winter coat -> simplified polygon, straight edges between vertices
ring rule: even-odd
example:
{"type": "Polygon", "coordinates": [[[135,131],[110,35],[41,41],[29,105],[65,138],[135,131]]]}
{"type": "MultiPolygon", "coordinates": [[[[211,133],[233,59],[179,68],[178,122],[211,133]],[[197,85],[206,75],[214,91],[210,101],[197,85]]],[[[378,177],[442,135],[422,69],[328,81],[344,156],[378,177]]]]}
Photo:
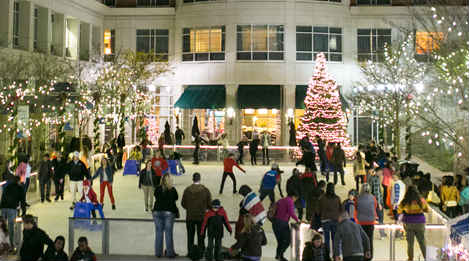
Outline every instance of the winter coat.
{"type": "Polygon", "coordinates": [[[104,180],[104,175],[108,176],[107,177],[107,181],[108,183],[112,183],[113,181],[114,172],[113,168],[109,165],[107,165],[106,168],[100,167],[98,169],[95,173],[95,175],[90,179],[94,180],[94,179],[99,176],[100,178],[100,182],[101,184],[104,180]]]}
{"type": "Polygon", "coordinates": [[[202,184],[192,184],[184,190],[181,202],[182,207],[186,210],[186,220],[191,221],[202,221],[207,210],[210,209],[212,200],[210,191],[202,184]]]}
{"type": "MultiPolygon", "coordinates": [[[[97,196],[93,189],[90,186],[90,188],[87,195],[90,201],[92,201],[89,203],[97,204],[99,203],[97,197],[97,196]]],[[[83,190],[82,196],[80,200],[82,202],[86,202],[86,199],[84,191],[83,190]]]]}
{"type": "Polygon", "coordinates": [[[70,260],[71,261],[97,261],[96,256],[89,248],[84,252],[82,252],[78,247],[74,252],[70,260]]]}
{"type": "Polygon", "coordinates": [[[231,235],[232,229],[228,220],[227,215],[223,207],[220,207],[218,210],[214,211],[214,209],[209,209],[205,214],[202,225],[200,233],[202,235],[204,235],[206,229],[208,232],[208,238],[223,238],[223,225],[228,230],[231,235]]]}
{"type": "Polygon", "coordinates": [[[365,252],[370,251],[370,240],[364,231],[361,226],[353,222],[349,219],[345,219],[337,225],[337,227],[333,244],[333,250],[334,256],[338,256],[343,255],[343,257],[360,256],[364,256],[365,252]]]}
{"type": "Polygon", "coordinates": [[[44,245],[48,245],[50,247],[55,247],[54,243],[44,231],[35,226],[29,230],[23,230],[23,242],[20,251],[20,261],[35,261],[44,256],[44,245]]]}
{"type": "Polygon", "coordinates": [[[38,179],[41,180],[46,181],[50,179],[51,179],[52,175],[51,163],[48,159],[47,161],[41,161],[40,163],[38,175],[38,179]]]}
{"type": "Polygon", "coordinates": [[[304,200],[303,185],[301,178],[298,176],[292,175],[287,181],[286,186],[287,194],[295,193],[298,197],[298,198],[295,202],[295,208],[302,208],[302,200],[304,200]]]}
{"type": "Polygon", "coordinates": [[[355,159],[353,163],[353,171],[354,177],[361,176],[362,176],[366,175],[365,164],[365,157],[364,153],[360,152],[361,156],[361,160],[355,159]]]}
{"type": "Polygon", "coordinates": [[[331,196],[333,197],[326,195],[328,194],[323,194],[319,200],[319,208],[318,210],[321,217],[321,220],[337,220],[342,210],[342,203],[341,205],[340,199],[337,195],[331,196]]]}
{"type": "Polygon", "coordinates": [[[258,150],[258,148],[260,141],[258,138],[254,138],[249,144],[249,150],[251,154],[253,154],[257,152],[258,150]]]}
{"type": "Polygon", "coordinates": [[[153,211],[167,211],[172,212],[177,218],[178,214],[178,210],[176,204],[177,199],[178,201],[178,195],[177,191],[174,186],[172,188],[168,190],[164,190],[162,186],[157,186],[154,192],[155,200],[153,211]]]}
{"type": "Polygon", "coordinates": [[[55,247],[51,247],[49,246],[46,251],[44,255],[43,261],[67,261],[69,260],[67,255],[63,250],[59,252],[57,251],[55,247]]]}
{"type": "Polygon", "coordinates": [[[458,203],[461,206],[468,205],[469,203],[469,186],[464,187],[460,193],[460,199],[458,203]]]}
{"type": "Polygon", "coordinates": [[[345,153],[343,149],[335,148],[333,152],[332,159],[332,163],[336,168],[345,167],[346,162],[345,153]]]}
{"type": "Polygon", "coordinates": [[[0,208],[15,209],[21,204],[21,208],[25,206],[25,198],[24,189],[21,185],[14,183],[12,183],[5,187],[4,186],[2,197],[1,196],[0,208]]]}
{"type": "Polygon", "coordinates": [[[89,178],[89,172],[85,165],[82,161],[78,160],[76,164],[74,161],[70,162],[69,170],[70,180],[71,181],[83,181],[85,177],[88,178],[89,178]]]}
{"type": "Polygon", "coordinates": [[[176,141],[180,141],[184,139],[185,135],[183,131],[183,130],[178,128],[175,132],[175,137],[176,141]]]}
{"type": "Polygon", "coordinates": [[[324,243],[318,248],[314,246],[313,242],[307,242],[303,251],[302,261],[330,261],[331,259],[329,254],[324,243]]]}
{"type": "Polygon", "coordinates": [[[262,204],[259,197],[254,193],[256,192],[249,192],[243,199],[240,203],[240,214],[241,216],[243,212],[245,213],[249,213],[253,219],[254,223],[263,223],[267,216],[267,213],[262,204]]]}
{"type": "Polygon", "coordinates": [[[320,189],[320,188],[316,186],[311,190],[311,194],[306,197],[306,214],[307,220],[311,220],[314,215],[319,213],[319,200],[324,193],[324,191],[320,189]]]}
{"type": "Polygon", "coordinates": [[[57,180],[64,179],[66,174],[69,170],[69,166],[70,166],[66,161],[66,159],[64,159],[58,160],[57,158],[52,161],[52,165],[54,166],[54,180],[57,180]]]}
{"type": "Polygon", "coordinates": [[[448,186],[445,185],[441,186],[441,192],[440,190],[441,195],[441,197],[440,195],[442,205],[446,205],[444,204],[449,201],[454,201],[459,202],[460,198],[460,194],[456,187],[457,186],[448,186]]]}
{"type": "Polygon", "coordinates": [[[265,233],[261,227],[255,224],[250,232],[244,232],[240,233],[235,244],[230,249],[241,249],[241,255],[249,257],[262,257],[262,246],[266,245],[267,241],[265,233]]]}
{"type": "Polygon", "coordinates": [[[355,205],[356,209],[355,214],[355,219],[358,224],[363,225],[374,225],[376,220],[377,216],[376,210],[378,205],[377,201],[373,195],[369,193],[362,193],[358,198],[355,205]]]}
{"type": "Polygon", "coordinates": [[[156,184],[157,182],[155,173],[153,169],[152,168],[149,172],[145,169],[144,169],[140,172],[139,179],[139,187],[140,189],[142,185],[145,186],[150,186],[155,187],[160,184],[156,184]]]}

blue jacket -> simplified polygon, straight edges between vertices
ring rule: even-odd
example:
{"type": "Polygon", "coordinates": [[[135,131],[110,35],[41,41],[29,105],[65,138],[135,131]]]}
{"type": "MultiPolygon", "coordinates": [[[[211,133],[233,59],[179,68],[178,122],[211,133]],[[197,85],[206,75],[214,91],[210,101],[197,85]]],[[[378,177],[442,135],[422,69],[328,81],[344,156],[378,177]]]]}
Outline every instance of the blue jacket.
{"type": "Polygon", "coordinates": [[[266,173],[265,174],[262,180],[261,189],[274,189],[276,185],[277,180],[278,172],[274,170],[271,170],[266,173]]]}
{"type": "MultiPolygon", "coordinates": [[[[106,172],[108,179],[107,181],[112,184],[113,180],[114,171],[110,165],[107,165],[105,171],[106,172]]],[[[103,182],[104,174],[103,167],[99,167],[95,174],[92,178],[93,181],[99,174],[101,184],[103,182]]]]}

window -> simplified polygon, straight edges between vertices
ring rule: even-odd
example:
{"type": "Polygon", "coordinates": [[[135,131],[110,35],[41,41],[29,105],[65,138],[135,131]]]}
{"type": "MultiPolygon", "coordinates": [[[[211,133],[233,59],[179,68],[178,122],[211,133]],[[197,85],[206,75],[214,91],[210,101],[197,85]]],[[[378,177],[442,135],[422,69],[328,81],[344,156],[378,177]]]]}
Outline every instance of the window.
{"type": "Polygon", "coordinates": [[[391,43],[391,29],[358,29],[357,32],[358,57],[358,61],[365,61],[369,60],[376,61],[383,61],[384,59],[383,54],[385,45],[391,43]]]}
{"type": "Polygon", "coordinates": [[[19,8],[19,3],[18,1],[14,1],[13,26],[13,47],[15,47],[15,48],[19,46],[19,8]]]}
{"type": "Polygon", "coordinates": [[[237,60],[284,60],[284,25],[237,25],[237,60]]]}
{"type": "Polygon", "coordinates": [[[152,53],[159,55],[161,59],[166,61],[168,60],[169,36],[169,30],[165,29],[138,29],[137,31],[136,44],[136,48],[137,52],[152,53]]]}
{"type": "Polygon", "coordinates": [[[182,61],[206,61],[225,60],[225,26],[217,26],[219,27],[199,28],[194,29],[186,28],[183,29],[183,50],[182,61]]]}
{"type": "Polygon", "coordinates": [[[317,54],[321,52],[325,54],[327,60],[339,62],[342,61],[342,29],[333,27],[323,27],[301,26],[296,26],[296,59],[299,61],[310,61],[314,60],[317,54]]]}
{"type": "Polygon", "coordinates": [[[358,0],[357,4],[360,5],[389,5],[391,4],[391,0],[358,0]]]}
{"type": "Polygon", "coordinates": [[[137,0],[137,7],[154,7],[165,6],[169,6],[170,4],[170,0],[137,0]]]}
{"type": "Polygon", "coordinates": [[[106,29],[104,32],[104,38],[103,42],[104,46],[104,50],[105,60],[108,61],[113,59],[115,52],[115,30],[111,29],[106,29]]]}
{"type": "Polygon", "coordinates": [[[34,37],[33,46],[34,50],[37,50],[38,48],[38,35],[39,17],[39,12],[38,8],[34,8],[34,37]]]}
{"type": "Polygon", "coordinates": [[[444,36],[442,32],[416,32],[415,38],[416,52],[419,55],[427,55],[434,51],[439,49],[439,43],[443,38],[444,36]]]}

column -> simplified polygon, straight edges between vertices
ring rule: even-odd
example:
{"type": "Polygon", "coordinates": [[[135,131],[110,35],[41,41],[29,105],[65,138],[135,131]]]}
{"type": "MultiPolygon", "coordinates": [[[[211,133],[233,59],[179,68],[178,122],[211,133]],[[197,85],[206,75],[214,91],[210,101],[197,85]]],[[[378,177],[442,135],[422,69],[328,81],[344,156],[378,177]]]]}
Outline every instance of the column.
{"type": "Polygon", "coordinates": [[[53,54],[58,56],[63,57],[65,56],[66,36],[66,19],[64,15],[65,14],[58,13],[54,13],[54,18],[52,22],[52,52],[53,54]]]}
{"type": "Polygon", "coordinates": [[[90,57],[91,45],[92,36],[91,33],[91,25],[88,23],[81,22],[80,24],[79,31],[79,56],[80,60],[83,60],[88,61],[90,57]]]}
{"type": "Polygon", "coordinates": [[[19,2],[19,48],[28,51],[33,51],[34,35],[34,4],[26,1],[21,1],[23,2],[19,2]]]}
{"type": "Polygon", "coordinates": [[[78,51],[79,51],[80,29],[80,22],[76,19],[70,18],[66,18],[66,38],[65,45],[66,49],[65,56],[73,59],[77,59],[79,54],[78,51]]]}
{"type": "Polygon", "coordinates": [[[95,26],[93,26],[92,29],[92,44],[91,55],[94,56],[101,56],[102,54],[102,50],[103,32],[101,31],[101,27],[95,26]]]}
{"type": "Polygon", "coordinates": [[[295,92],[296,86],[294,85],[285,85],[282,92],[283,96],[282,98],[283,102],[282,110],[280,115],[281,119],[281,125],[282,123],[281,130],[281,145],[288,146],[289,144],[290,130],[289,132],[288,119],[287,114],[289,110],[295,110],[295,92]]]}
{"type": "Polygon", "coordinates": [[[37,49],[38,51],[43,53],[50,54],[51,48],[50,48],[52,41],[52,37],[51,14],[51,10],[47,8],[39,7],[38,5],[38,10],[37,41],[37,49]]]}
{"type": "Polygon", "coordinates": [[[13,35],[13,13],[14,1],[12,0],[4,0],[0,1],[0,46],[5,47],[11,48],[12,47],[13,35]]]}
{"type": "Polygon", "coordinates": [[[228,84],[225,86],[226,90],[226,102],[225,125],[225,131],[229,140],[230,145],[236,144],[239,140],[240,122],[240,112],[237,107],[236,96],[238,88],[238,84],[228,84]],[[232,113],[233,111],[233,115],[228,115],[232,113]]]}

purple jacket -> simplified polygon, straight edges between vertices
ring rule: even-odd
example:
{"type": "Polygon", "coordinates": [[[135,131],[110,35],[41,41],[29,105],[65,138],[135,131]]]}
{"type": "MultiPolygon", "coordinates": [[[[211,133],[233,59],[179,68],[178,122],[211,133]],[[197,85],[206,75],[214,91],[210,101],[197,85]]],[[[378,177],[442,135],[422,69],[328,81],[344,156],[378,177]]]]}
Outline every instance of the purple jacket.
{"type": "Polygon", "coordinates": [[[283,221],[288,222],[290,218],[292,218],[296,221],[299,222],[299,220],[295,213],[294,202],[292,198],[290,197],[286,197],[282,199],[281,199],[276,203],[277,207],[275,217],[276,218],[283,221]]]}

